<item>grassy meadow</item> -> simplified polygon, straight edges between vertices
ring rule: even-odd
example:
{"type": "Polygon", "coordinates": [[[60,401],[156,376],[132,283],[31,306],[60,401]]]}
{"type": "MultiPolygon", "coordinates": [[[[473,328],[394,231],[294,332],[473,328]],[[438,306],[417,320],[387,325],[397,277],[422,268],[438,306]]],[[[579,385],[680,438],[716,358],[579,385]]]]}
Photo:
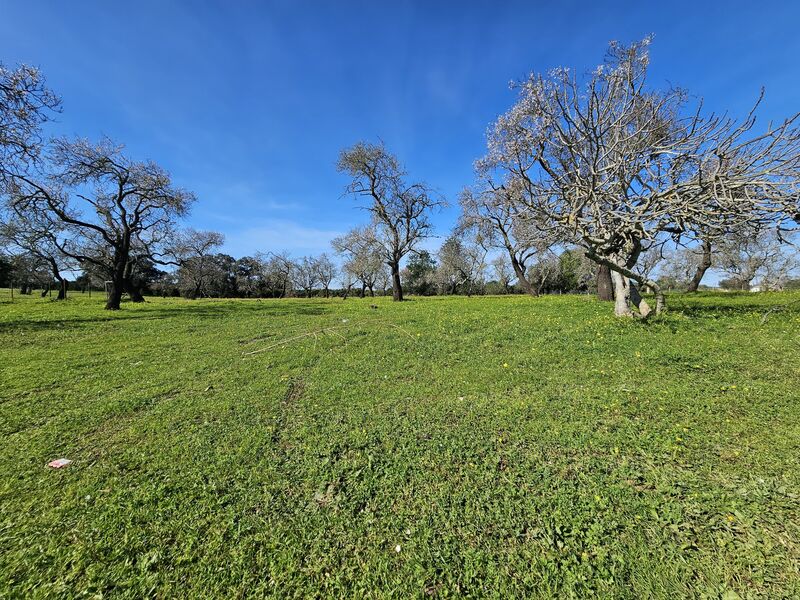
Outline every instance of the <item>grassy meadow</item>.
{"type": "Polygon", "coordinates": [[[152,299],[111,314],[102,309],[102,294],[56,302],[36,296],[10,300],[5,289],[0,297],[0,597],[348,597],[357,598],[408,597],[798,598],[800,589],[800,294],[707,294],[669,297],[669,313],[648,323],[616,320],[611,305],[583,296],[414,298],[401,304],[379,299],[202,300],[152,299]],[[61,470],[47,469],[46,462],[63,456],[75,462],[61,470]]]}

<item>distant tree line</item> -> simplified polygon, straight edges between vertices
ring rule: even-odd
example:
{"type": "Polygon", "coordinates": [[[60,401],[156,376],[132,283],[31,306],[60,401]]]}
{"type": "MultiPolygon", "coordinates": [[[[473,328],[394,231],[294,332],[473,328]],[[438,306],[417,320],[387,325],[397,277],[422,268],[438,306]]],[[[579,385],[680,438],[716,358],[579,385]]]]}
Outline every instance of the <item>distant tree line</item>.
{"type": "Polygon", "coordinates": [[[565,68],[532,75],[515,85],[519,98],[489,129],[486,154],[476,163],[475,182],[459,195],[460,219],[433,255],[423,247],[434,234],[431,217],[446,201],[432,186],[411,176],[383,143],[358,142],[340,152],[336,166],[347,179],[344,192],[368,212],[369,220],[332,241],[332,254],[298,257],[276,252],[237,258],[219,252],[225,239],[218,232],[189,230],[180,226],[196,199],[192,193],[174,185],[168,172],[151,161],[135,160],[112,140],[45,139],[41,127],[61,109],[61,102],[34,67],[0,68],[0,276],[4,284],[14,281],[23,293],[47,285],[67,297],[67,273],[81,271],[81,284],[107,289],[107,309],[117,310],[123,294],[138,302],[148,293],[194,297],[369,296],[390,292],[398,302],[407,294],[592,293],[614,302],[616,315],[646,317],[664,310],[667,290],[698,291],[710,268],[725,274],[719,285],[727,289],[785,289],[796,285],[798,264],[793,235],[800,224],[800,113],[757,132],[755,114],[760,97],[744,120],[703,112],[681,88],[655,89],[647,83],[649,37],[629,46],[611,42],[603,64],[583,74],[565,68]]]}

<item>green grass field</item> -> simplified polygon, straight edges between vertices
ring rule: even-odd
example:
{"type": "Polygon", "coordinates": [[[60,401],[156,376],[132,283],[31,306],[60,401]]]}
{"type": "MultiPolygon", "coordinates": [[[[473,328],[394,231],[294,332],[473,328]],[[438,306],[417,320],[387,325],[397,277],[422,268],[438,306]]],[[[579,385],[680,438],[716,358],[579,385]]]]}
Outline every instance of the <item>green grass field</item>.
{"type": "Polygon", "coordinates": [[[4,293],[0,318],[0,597],[485,597],[800,597],[800,294],[763,294],[672,296],[668,315],[647,324],[614,319],[611,306],[587,297],[423,298],[395,305],[384,298],[373,300],[152,300],[112,314],[102,310],[102,293],[61,303],[35,297],[8,302],[4,293]],[[44,466],[60,456],[75,461],[59,471],[44,466]],[[790,305],[761,319],[771,305],[790,305]]]}

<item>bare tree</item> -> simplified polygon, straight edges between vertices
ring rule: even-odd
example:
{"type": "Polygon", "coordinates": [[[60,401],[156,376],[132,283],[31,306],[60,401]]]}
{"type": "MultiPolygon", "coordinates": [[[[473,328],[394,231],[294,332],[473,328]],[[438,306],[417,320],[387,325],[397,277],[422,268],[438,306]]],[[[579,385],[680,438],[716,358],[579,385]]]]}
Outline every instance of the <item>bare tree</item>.
{"type": "Polygon", "coordinates": [[[367,288],[374,297],[374,290],[377,280],[385,271],[384,265],[385,261],[383,247],[378,241],[376,232],[374,227],[356,227],[344,235],[336,238],[331,242],[335,251],[344,258],[343,269],[359,281],[361,285],[360,295],[363,299],[367,288]]]}
{"type": "Polygon", "coordinates": [[[485,262],[486,250],[477,244],[463,240],[456,234],[449,236],[442,245],[438,253],[438,267],[435,275],[442,293],[455,294],[460,286],[465,286],[466,294],[471,295],[475,284],[482,279],[485,268],[485,262]]]}
{"type": "Polygon", "coordinates": [[[713,263],[712,254],[712,243],[710,238],[707,237],[702,240],[697,248],[689,250],[690,254],[685,255],[693,260],[689,263],[693,265],[693,273],[688,285],[686,291],[692,293],[697,291],[703,278],[708,270],[712,267],[713,263]]]}
{"type": "Polygon", "coordinates": [[[23,64],[14,69],[9,68],[0,63],[0,182],[13,174],[26,171],[29,165],[38,162],[42,149],[41,126],[56,112],[60,110],[60,100],[45,84],[44,77],[37,68],[23,64]]]}
{"type": "Polygon", "coordinates": [[[660,243],[651,243],[642,249],[634,269],[636,273],[640,276],[643,281],[651,281],[655,279],[655,274],[658,269],[663,263],[665,259],[664,250],[664,242],[660,243]]]}
{"type": "Polygon", "coordinates": [[[59,235],[64,235],[60,222],[55,222],[45,214],[37,212],[17,214],[11,211],[11,219],[5,223],[0,223],[0,242],[9,247],[32,257],[38,265],[46,265],[52,276],[58,283],[58,300],[67,299],[67,281],[63,274],[65,270],[76,267],[74,261],[70,261],[59,249],[59,235]]]}
{"type": "Polygon", "coordinates": [[[498,255],[489,262],[495,277],[500,285],[501,285],[504,293],[507,294],[511,292],[511,284],[515,277],[513,269],[506,258],[504,256],[498,255]]]}
{"type": "Polygon", "coordinates": [[[185,295],[193,298],[202,297],[208,295],[208,287],[216,271],[216,266],[213,260],[213,254],[224,242],[224,236],[220,233],[212,231],[200,231],[190,228],[178,235],[171,251],[180,267],[179,274],[179,286],[185,295]]]}
{"type": "Polygon", "coordinates": [[[782,289],[782,285],[789,277],[798,264],[796,255],[788,250],[788,246],[773,232],[764,232],[746,228],[729,235],[720,242],[717,258],[718,268],[740,283],[741,289],[748,290],[756,278],[760,278],[764,289],[782,289]]]}
{"type": "Polygon", "coordinates": [[[463,191],[460,197],[460,203],[462,211],[459,221],[459,229],[463,231],[471,231],[478,243],[488,250],[499,249],[507,253],[519,285],[529,294],[534,296],[538,295],[536,286],[532,285],[527,276],[527,269],[531,261],[545,253],[560,241],[556,230],[538,222],[536,214],[532,214],[521,200],[523,191],[512,181],[507,185],[496,186],[487,178],[483,189],[472,190],[468,189],[463,191]]]}
{"type": "Polygon", "coordinates": [[[285,297],[293,290],[294,277],[296,270],[295,262],[285,253],[277,253],[279,254],[257,255],[257,258],[262,262],[264,271],[265,285],[272,295],[281,298],[285,297]]]}
{"type": "Polygon", "coordinates": [[[548,253],[539,258],[531,267],[529,276],[531,285],[534,287],[537,296],[545,292],[547,287],[556,283],[561,273],[561,266],[558,257],[552,253],[548,253]]]}
{"type": "Polygon", "coordinates": [[[336,266],[325,252],[315,259],[314,264],[319,282],[323,288],[325,298],[329,297],[330,286],[331,282],[335,279],[338,273],[338,270],[336,266]]]}
{"type": "Polygon", "coordinates": [[[58,241],[59,251],[82,264],[91,264],[112,282],[106,308],[117,311],[133,263],[141,255],[153,258],[163,256],[176,219],[186,214],[195,197],[190,192],[174,187],[167,172],[153,162],[134,162],[122,154],[122,148],[105,139],[95,144],[84,140],[70,141],[62,139],[54,141],[48,167],[48,175],[38,178],[24,174],[14,174],[9,189],[13,209],[20,214],[40,213],[72,230],[72,235],[58,241]]]}
{"type": "Polygon", "coordinates": [[[443,204],[441,200],[435,198],[431,189],[425,184],[420,182],[409,184],[405,181],[406,173],[395,156],[388,152],[382,144],[378,145],[360,142],[341,151],[337,165],[338,169],[353,178],[346,189],[347,193],[368,198],[370,203],[366,208],[371,212],[377,241],[383,249],[384,258],[392,273],[393,299],[401,302],[403,294],[400,276],[400,263],[404,256],[414,249],[419,241],[430,235],[432,228],[428,215],[432,209],[443,204]]]}
{"type": "Polygon", "coordinates": [[[679,246],[666,253],[659,274],[660,285],[670,290],[679,289],[688,291],[704,258],[704,251],[697,246],[679,246]]]}
{"type": "Polygon", "coordinates": [[[721,115],[701,116],[701,107],[688,111],[687,92],[677,88],[657,91],[646,88],[649,38],[629,47],[611,43],[606,62],[579,80],[566,69],[557,69],[548,76],[532,75],[520,85],[520,99],[508,113],[500,117],[490,134],[488,155],[479,163],[479,172],[486,177],[500,177],[503,185],[517,185],[523,190],[522,201],[541,223],[546,223],[580,244],[591,259],[612,269],[617,315],[632,315],[632,304],[645,318],[651,311],[636,287],[647,284],[657,295],[656,313],[663,309],[665,300],[657,283],[638,274],[634,269],[645,246],[670,236],[677,240],[696,235],[696,231],[726,232],[748,222],[751,226],[792,227],[791,219],[798,219],[798,173],[800,169],[800,132],[796,125],[797,115],[757,136],[747,137],[756,122],[752,112],[742,123],[721,115]]]}
{"type": "Polygon", "coordinates": [[[346,300],[348,297],[352,288],[356,281],[355,274],[348,270],[345,265],[340,271],[340,275],[342,286],[343,292],[342,299],[346,300]]]}
{"type": "Polygon", "coordinates": [[[311,256],[304,256],[295,263],[295,280],[298,286],[304,290],[305,297],[311,297],[313,290],[320,284],[319,272],[316,258],[311,256]]]}
{"type": "Polygon", "coordinates": [[[384,297],[387,293],[387,290],[391,284],[392,280],[391,273],[385,265],[381,265],[376,274],[375,283],[375,287],[380,291],[380,295],[384,297]]]}

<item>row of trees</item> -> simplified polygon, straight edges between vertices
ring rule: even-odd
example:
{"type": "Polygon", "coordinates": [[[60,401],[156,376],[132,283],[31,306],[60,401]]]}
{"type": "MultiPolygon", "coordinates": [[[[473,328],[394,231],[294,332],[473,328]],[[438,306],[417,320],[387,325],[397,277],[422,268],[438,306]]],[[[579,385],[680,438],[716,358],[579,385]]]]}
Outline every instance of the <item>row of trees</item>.
{"type": "Polygon", "coordinates": [[[800,133],[795,116],[755,134],[755,109],[743,120],[703,112],[702,105],[691,107],[688,93],[680,88],[654,89],[647,84],[649,38],[629,46],[611,43],[604,63],[582,76],[560,68],[545,75],[533,74],[517,85],[519,100],[489,129],[487,154],[476,163],[476,182],[460,195],[461,218],[434,258],[419,248],[432,233],[431,215],[445,200],[424,182],[413,180],[384,145],[361,142],[341,151],[336,167],[350,179],[345,189],[370,214],[370,222],[332,241],[341,266],[326,255],[293,259],[282,253],[236,259],[216,253],[223,239],[215,232],[179,231],[178,224],[195,200],[191,193],[173,185],[168,173],[153,162],[134,162],[109,140],[42,140],[40,128],[61,105],[34,68],[0,69],[0,175],[6,215],[0,233],[4,241],[65,286],[61,272],[78,268],[111,284],[107,308],[117,309],[124,291],[136,301],[158,267],[171,265],[175,270],[157,275],[162,285],[191,297],[207,295],[287,295],[293,291],[328,293],[337,280],[348,295],[354,287],[363,294],[391,285],[394,300],[404,299],[403,280],[415,293],[473,293],[484,289],[488,271],[503,291],[515,287],[534,296],[548,291],[596,288],[601,297],[615,300],[615,314],[648,316],[653,310],[641,296],[644,289],[656,295],[656,314],[665,308],[664,289],[697,290],[712,265],[730,274],[731,285],[746,289],[757,278],[778,289],[789,279],[795,257],[785,246],[800,222],[800,133]]]}
{"type": "MultiPolygon", "coordinates": [[[[209,297],[280,298],[289,296],[336,295],[340,296],[385,294],[391,282],[390,272],[378,254],[350,254],[347,248],[340,253],[338,261],[326,254],[293,258],[286,253],[246,256],[238,259],[217,251],[223,236],[212,232],[190,232],[186,232],[193,250],[184,254],[177,269],[165,272],[150,261],[141,264],[133,274],[136,286],[143,293],[191,298],[209,297]]],[[[547,252],[526,267],[525,284],[520,283],[511,263],[502,253],[489,258],[481,247],[452,235],[434,256],[424,249],[412,254],[400,274],[406,290],[415,295],[455,294],[568,293],[597,292],[597,266],[576,248],[547,252]]],[[[762,290],[795,289],[800,286],[797,255],[769,234],[757,237],[724,240],[714,255],[715,267],[727,276],[719,282],[721,288],[733,290],[749,290],[755,282],[762,290]]],[[[702,260],[702,249],[680,248],[668,252],[660,248],[648,250],[641,258],[638,268],[665,289],[685,291],[691,287],[697,264],[702,260]]],[[[17,284],[21,294],[31,293],[33,289],[60,289],[48,265],[27,254],[0,257],[0,288],[17,284]]],[[[75,282],[82,288],[103,288],[104,278],[88,269],[75,282]]]]}
{"type": "Polygon", "coordinates": [[[479,245],[467,242],[455,236],[451,236],[443,243],[435,258],[424,249],[410,259],[404,272],[404,278],[411,292],[420,295],[449,294],[497,294],[528,293],[534,295],[549,293],[570,293],[596,291],[595,268],[582,254],[574,249],[567,249],[558,254],[551,252],[529,265],[524,282],[517,276],[511,263],[501,253],[488,260],[486,252],[479,245]]]}

